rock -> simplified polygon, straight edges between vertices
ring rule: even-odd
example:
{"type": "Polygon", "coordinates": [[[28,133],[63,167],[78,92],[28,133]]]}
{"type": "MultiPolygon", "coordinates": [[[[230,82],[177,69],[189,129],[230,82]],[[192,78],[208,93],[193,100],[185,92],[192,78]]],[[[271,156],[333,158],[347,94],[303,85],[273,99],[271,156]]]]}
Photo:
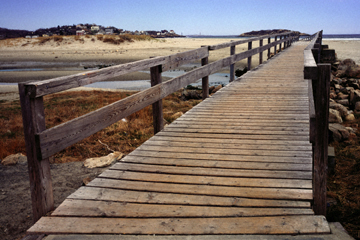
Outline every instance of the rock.
{"type": "Polygon", "coordinates": [[[343,122],[341,116],[340,112],[334,109],[330,108],[329,111],[329,123],[341,123],[343,122]]]}
{"type": "Polygon", "coordinates": [[[338,111],[339,112],[340,112],[342,118],[346,117],[348,114],[348,109],[342,105],[337,103],[330,103],[329,107],[332,109],[334,109],[338,111]]]}
{"type": "Polygon", "coordinates": [[[347,99],[339,99],[341,100],[337,100],[337,104],[338,103],[346,107],[350,106],[349,105],[349,100],[347,99]]]}
{"type": "Polygon", "coordinates": [[[354,115],[352,114],[350,114],[345,117],[345,121],[352,121],[356,120],[354,115]]]}
{"type": "Polygon", "coordinates": [[[210,95],[215,88],[215,86],[210,86],[209,89],[209,93],[210,95]]]}
{"type": "Polygon", "coordinates": [[[355,113],[359,113],[360,111],[360,102],[356,102],[354,110],[355,110],[355,113]]]}
{"type": "Polygon", "coordinates": [[[216,92],[222,88],[222,85],[217,85],[219,86],[215,87],[211,93],[212,94],[216,93],[216,92]]]}
{"type": "Polygon", "coordinates": [[[4,158],[1,162],[4,166],[15,165],[19,162],[25,162],[27,161],[27,157],[21,153],[17,153],[17,154],[10,155],[4,158]]]}
{"type": "Polygon", "coordinates": [[[329,129],[331,133],[332,139],[335,141],[340,142],[348,139],[350,134],[346,128],[340,124],[336,124],[338,123],[334,124],[329,124],[329,129]]]}
{"type": "Polygon", "coordinates": [[[86,186],[90,181],[91,183],[91,178],[89,177],[87,177],[82,180],[83,182],[83,186],[86,186]]]}
{"type": "Polygon", "coordinates": [[[351,92],[350,90],[349,99],[349,103],[350,109],[355,109],[355,106],[357,102],[360,102],[360,90],[352,90],[351,92]]]}
{"type": "Polygon", "coordinates": [[[330,94],[330,98],[332,99],[336,99],[337,98],[337,94],[332,92],[330,94]]]}
{"type": "Polygon", "coordinates": [[[110,153],[109,155],[101,157],[93,158],[86,159],[84,162],[84,166],[88,168],[96,168],[105,167],[110,165],[115,161],[121,159],[123,156],[124,155],[120,152],[113,152],[115,153],[110,153]]]}
{"type": "Polygon", "coordinates": [[[201,97],[200,94],[195,90],[185,90],[182,92],[181,99],[184,101],[192,99],[202,99],[202,95],[201,97]]]}
{"type": "Polygon", "coordinates": [[[339,100],[344,99],[348,99],[349,97],[350,96],[341,92],[337,95],[337,99],[341,99],[339,100]]]}
{"type": "Polygon", "coordinates": [[[356,66],[356,64],[354,60],[350,59],[346,59],[340,62],[340,66],[356,66]]]}
{"type": "Polygon", "coordinates": [[[174,114],[171,116],[172,119],[176,119],[182,116],[184,114],[182,112],[178,112],[174,114]]]}

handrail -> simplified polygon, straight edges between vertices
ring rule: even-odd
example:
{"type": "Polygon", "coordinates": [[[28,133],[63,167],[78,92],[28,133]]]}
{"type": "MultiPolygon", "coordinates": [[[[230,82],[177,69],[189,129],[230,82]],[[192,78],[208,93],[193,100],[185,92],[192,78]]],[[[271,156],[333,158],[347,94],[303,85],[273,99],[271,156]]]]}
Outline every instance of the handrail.
{"type": "Polygon", "coordinates": [[[93,134],[131,114],[153,104],[154,129],[155,133],[163,129],[162,99],[168,95],[202,78],[203,90],[203,100],[208,96],[208,76],[226,67],[230,67],[232,77],[234,73],[234,64],[240,60],[248,58],[248,69],[251,70],[251,55],[260,54],[259,64],[262,64],[262,52],[267,50],[270,57],[270,49],[274,46],[274,54],[278,53],[275,48],[284,44],[284,48],[289,47],[293,41],[298,40],[298,36],[291,32],[279,34],[268,35],[211,46],[207,46],[192,50],[171,55],[152,58],[119,65],[93,71],[42,81],[36,81],[24,83],[19,83],[19,90],[23,119],[26,148],[28,160],[34,219],[34,222],[53,208],[52,185],[48,158],[54,154],[75,143],[93,134]],[[62,124],[49,129],[45,128],[43,96],[85,85],[128,73],[151,68],[151,87],[145,90],[62,124]],[[201,59],[202,66],[163,83],[161,81],[161,72],[179,67],[184,64],[193,62],[201,59]],[[230,56],[208,64],[209,51],[225,47],[231,47],[230,56]],[[249,47],[247,51],[235,54],[235,46],[243,43],[248,43],[249,47]],[[260,41],[259,47],[252,49],[251,43],[256,40],[260,41]],[[268,37],[268,44],[263,46],[262,40],[268,37]],[[271,37],[275,38],[274,42],[269,41],[271,37]]]}
{"type": "Polygon", "coordinates": [[[331,64],[320,64],[322,47],[321,43],[322,39],[322,30],[321,32],[316,33],[308,46],[304,49],[304,79],[309,80],[309,95],[310,127],[310,140],[313,145],[313,163],[314,172],[313,189],[314,201],[313,208],[316,215],[326,215],[326,179],[328,151],[328,128],[329,106],[330,79],[331,75],[331,64]]]}

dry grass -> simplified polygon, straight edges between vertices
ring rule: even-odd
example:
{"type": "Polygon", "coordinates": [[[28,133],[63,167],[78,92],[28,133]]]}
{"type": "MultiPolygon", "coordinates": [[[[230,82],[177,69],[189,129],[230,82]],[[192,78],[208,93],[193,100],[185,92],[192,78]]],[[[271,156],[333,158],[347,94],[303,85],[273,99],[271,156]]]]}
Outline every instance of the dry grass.
{"type": "MultiPolygon", "coordinates": [[[[151,105],[140,111],[133,114],[126,118],[126,121],[120,121],[97,133],[75,144],[56,154],[51,161],[57,163],[73,161],[82,161],[87,158],[92,157],[103,156],[110,153],[106,147],[98,142],[98,140],[106,144],[112,149],[127,154],[139,146],[153,135],[152,118],[152,114],[151,105]]],[[[79,92],[63,93],[51,95],[44,98],[44,102],[46,119],[46,127],[49,128],[70,120],[121,99],[130,95],[130,93],[124,92],[111,92],[95,91],[93,92],[79,92]]],[[[11,154],[20,152],[25,154],[25,145],[24,140],[20,104],[18,100],[13,102],[0,102],[0,160],[11,154]]],[[[167,97],[163,100],[164,112],[164,118],[169,122],[175,120],[172,115],[180,111],[184,113],[201,101],[199,100],[181,101],[179,98],[181,92],[176,92],[167,97]]]]}
{"type": "Polygon", "coordinates": [[[356,239],[360,239],[360,128],[358,127],[360,124],[360,120],[358,117],[355,122],[351,123],[352,126],[357,128],[357,136],[345,142],[341,143],[336,142],[332,144],[335,148],[336,162],[335,174],[328,176],[327,189],[328,187],[328,197],[334,198],[336,200],[336,204],[329,206],[328,209],[327,220],[333,222],[340,222],[350,234],[356,239]]]}

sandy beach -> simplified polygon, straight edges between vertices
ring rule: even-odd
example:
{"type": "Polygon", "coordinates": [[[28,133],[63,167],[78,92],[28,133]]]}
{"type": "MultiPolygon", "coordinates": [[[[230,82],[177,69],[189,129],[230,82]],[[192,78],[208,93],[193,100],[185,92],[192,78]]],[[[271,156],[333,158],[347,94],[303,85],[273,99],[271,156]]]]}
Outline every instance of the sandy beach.
{"type": "MultiPolygon", "coordinates": [[[[148,40],[144,41],[127,42],[117,45],[105,43],[95,38],[83,38],[84,41],[77,41],[72,37],[65,37],[61,43],[50,41],[43,44],[39,44],[37,39],[26,39],[4,40],[0,40],[0,69],[22,69],[21,72],[0,71],[0,82],[14,83],[32,80],[43,80],[83,72],[87,69],[93,69],[100,65],[113,65],[131,62],[157,56],[164,56],[199,48],[205,45],[214,45],[238,39],[220,38],[173,38],[148,40]],[[31,69],[43,69],[43,71],[28,71],[31,69]]],[[[150,79],[149,74],[136,72],[108,80],[110,81],[133,80],[143,80],[150,79]]],[[[221,49],[223,50],[212,51],[209,58],[210,62],[229,56],[229,49],[221,49]]],[[[241,52],[247,49],[247,44],[237,47],[237,52],[241,52]]],[[[237,64],[237,68],[243,68],[247,62],[244,60],[237,64]]],[[[256,66],[258,61],[258,57],[254,56],[253,65],[256,66]]],[[[253,47],[257,47],[259,43],[254,43],[253,47]]]]}

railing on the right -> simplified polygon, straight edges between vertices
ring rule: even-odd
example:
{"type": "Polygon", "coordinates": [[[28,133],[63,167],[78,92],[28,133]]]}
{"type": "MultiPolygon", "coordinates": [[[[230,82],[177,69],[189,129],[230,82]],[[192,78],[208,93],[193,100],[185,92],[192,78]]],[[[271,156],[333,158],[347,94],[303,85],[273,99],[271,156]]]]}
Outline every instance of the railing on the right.
{"type": "Polygon", "coordinates": [[[326,184],[327,170],[328,148],[328,129],[329,107],[330,78],[331,76],[331,64],[326,64],[320,63],[320,59],[322,46],[322,30],[313,35],[310,44],[304,49],[304,79],[311,80],[311,84],[309,84],[310,116],[310,140],[313,145],[313,192],[314,198],[313,209],[316,215],[326,215],[326,184]]]}

